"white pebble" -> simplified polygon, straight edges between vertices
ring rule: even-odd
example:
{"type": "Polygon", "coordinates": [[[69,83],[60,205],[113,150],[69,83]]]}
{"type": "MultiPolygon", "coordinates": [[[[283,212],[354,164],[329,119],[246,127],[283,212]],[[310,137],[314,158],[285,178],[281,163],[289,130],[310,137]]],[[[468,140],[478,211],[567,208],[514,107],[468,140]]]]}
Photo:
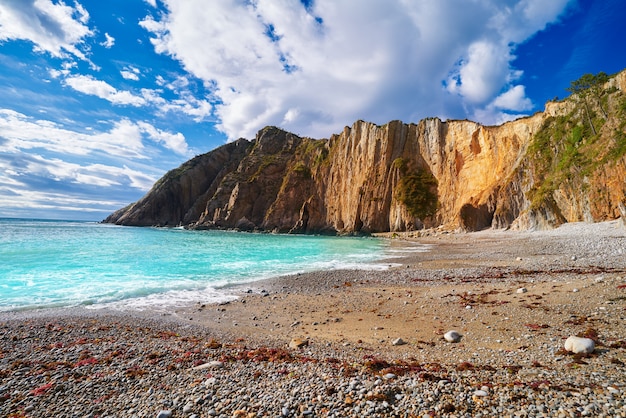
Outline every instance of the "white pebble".
{"type": "Polygon", "coordinates": [[[392,345],[397,346],[408,344],[401,338],[396,338],[396,339],[392,341],[392,345]]]}
{"type": "Polygon", "coordinates": [[[516,293],[520,294],[525,293],[528,291],[526,288],[522,287],[522,288],[517,289],[516,293]]]}
{"type": "Polygon", "coordinates": [[[449,342],[455,342],[453,343],[460,341],[461,337],[461,336],[457,331],[453,330],[451,330],[444,334],[444,339],[449,342]]]}
{"type": "Polygon", "coordinates": [[[575,354],[582,353],[592,353],[595,348],[595,344],[593,340],[588,338],[584,338],[575,336],[569,336],[565,342],[564,347],[566,350],[575,354]]]}

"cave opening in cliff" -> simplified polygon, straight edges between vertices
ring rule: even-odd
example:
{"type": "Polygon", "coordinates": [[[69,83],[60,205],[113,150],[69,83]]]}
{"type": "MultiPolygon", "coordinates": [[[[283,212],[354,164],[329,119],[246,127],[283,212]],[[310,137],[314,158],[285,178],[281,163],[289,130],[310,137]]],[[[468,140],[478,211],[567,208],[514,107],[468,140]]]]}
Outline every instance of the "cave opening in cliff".
{"type": "Polygon", "coordinates": [[[491,227],[494,215],[493,211],[489,210],[488,205],[484,204],[478,206],[474,206],[470,204],[464,204],[460,211],[461,225],[463,229],[470,232],[483,230],[491,227]]]}

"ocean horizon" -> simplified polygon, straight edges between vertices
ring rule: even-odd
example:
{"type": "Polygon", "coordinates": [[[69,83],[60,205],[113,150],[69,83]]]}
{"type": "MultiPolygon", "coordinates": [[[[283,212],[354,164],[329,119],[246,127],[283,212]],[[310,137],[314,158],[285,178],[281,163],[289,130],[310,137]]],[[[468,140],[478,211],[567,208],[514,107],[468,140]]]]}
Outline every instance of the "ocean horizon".
{"type": "Polygon", "coordinates": [[[388,240],[370,237],[344,237],[256,233],[217,230],[197,231],[174,228],[130,227],[83,221],[0,218],[0,312],[77,306],[140,310],[184,305],[197,302],[208,303],[233,299],[228,290],[230,286],[286,275],[316,271],[348,269],[387,269],[393,254],[388,240]]]}

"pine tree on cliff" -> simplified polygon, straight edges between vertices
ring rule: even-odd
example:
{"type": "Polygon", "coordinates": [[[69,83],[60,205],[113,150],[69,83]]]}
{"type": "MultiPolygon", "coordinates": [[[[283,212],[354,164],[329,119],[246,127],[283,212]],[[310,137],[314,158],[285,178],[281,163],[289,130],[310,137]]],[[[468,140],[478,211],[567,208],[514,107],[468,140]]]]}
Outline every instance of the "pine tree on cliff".
{"type": "Polygon", "coordinates": [[[603,114],[605,120],[609,117],[605,109],[603,108],[601,99],[605,92],[603,86],[609,79],[608,75],[604,72],[600,72],[596,75],[590,74],[591,73],[585,74],[577,80],[571,82],[570,87],[566,89],[569,92],[578,95],[578,97],[582,98],[585,108],[586,117],[594,136],[598,134],[593,123],[589,106],[589,98],[595,99],[596,103],[603,114]]]}

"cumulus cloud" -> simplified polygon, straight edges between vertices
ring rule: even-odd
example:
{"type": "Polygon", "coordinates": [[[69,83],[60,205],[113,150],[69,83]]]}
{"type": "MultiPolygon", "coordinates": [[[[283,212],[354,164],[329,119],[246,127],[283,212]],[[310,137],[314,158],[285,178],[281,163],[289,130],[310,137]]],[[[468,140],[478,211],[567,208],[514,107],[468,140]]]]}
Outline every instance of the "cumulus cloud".
{"type": "Polygon", "coordinates": [[[525,90],[517,88],[520,73],[511,67],[515,46],[558,19],[567,7],[568,0],[541,1],[525,0],[502,2],[498,0],[467,1],[463,0],[394,0],[363,2],[358,0],[301,2],[284,0],[224,1],[207,3],[201,0],[163,0],[167,12],[157,17],[148,16],[139,24],[150,33],[155,51],[178,60],[189,73],[212,86],[216,97],[215,113],[219,119],[218,127],[232,139],[242,136],[250,138],[264,125],[278,125],[298,133],[319,137],[326,136],[357,119],[366,119],[381,123],[399,118],[410,122],[429,115],[447,118],[481,116],[510,109],[527,109],[527,98],[516,96],[517,105],[503,104],[525,90]],[[493,102],[504,93],[497,105],[493,102]]]}
{"type": "Polygon", "coordinates": [[[525,87],[522,85],[517,85],[498,96],[493,102],[493,104],[496,108],[518,112],[525,111],[532,109],[532,103],[525,95],[525,87]]]}
{"type": "Polygon", "coordinates": [[[93,35],[92,29],[88,27],[89,14],[79,2],[75,1],[71,7],[62,1],[54,2],[50,0],[3,0],[0,4],[0,41],[11,40],[24,40],[32,42],[36,51],[48,53],[55,57],[62,58],[73,56],[83,60],[87,60],[83,47],[85,39],[93,35]]]}

